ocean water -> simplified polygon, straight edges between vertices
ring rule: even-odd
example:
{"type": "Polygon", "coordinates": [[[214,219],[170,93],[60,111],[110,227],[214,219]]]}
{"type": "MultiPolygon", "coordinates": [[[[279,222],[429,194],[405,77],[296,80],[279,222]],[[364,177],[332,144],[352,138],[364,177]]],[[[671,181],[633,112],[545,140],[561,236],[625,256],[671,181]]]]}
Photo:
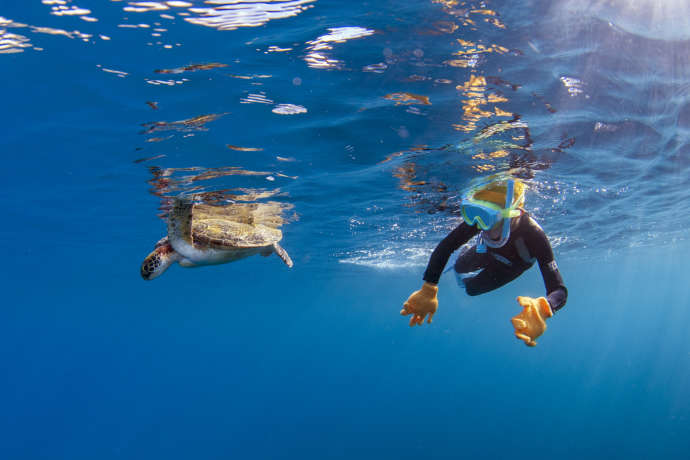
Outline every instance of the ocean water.
{"type": "Polygon", "coordinates": [[[130,459],[573,458],[690,458],[690,307],[687,269],[690,186],[690,9],[684,0],[588,0],[455,1],[201,0],[158,2],[62,0],[0,1],[1,197],[5,205],[0,233],[4,258],[0,271],[4,295],[0,316],[0,459],[130,459]],[[516,341],[509,319],[519,311],[516,295],[543,296],[543,285],[536,267],[508,286],[482,296],[468,297],[448,274],[440,280],[439,309],[432,324],[410,329],[398,310],[419,285],[429,255],[440,239],[458,224],[458,197],[475,180],[507,172],[523,179],[529,187],[526,206],[548,233],[569,293],[568,304],[553,317],[535,349],[516,341]],[[289,270],[276,256],[248,258],[231,264],[190,269],[174,266],[152,282],[140,279],[139,265],[166,231],[166,216],[173,198],[181,194],[221,207],[266,205],[282,223],[282,244],[296,264],[289,270]]]}

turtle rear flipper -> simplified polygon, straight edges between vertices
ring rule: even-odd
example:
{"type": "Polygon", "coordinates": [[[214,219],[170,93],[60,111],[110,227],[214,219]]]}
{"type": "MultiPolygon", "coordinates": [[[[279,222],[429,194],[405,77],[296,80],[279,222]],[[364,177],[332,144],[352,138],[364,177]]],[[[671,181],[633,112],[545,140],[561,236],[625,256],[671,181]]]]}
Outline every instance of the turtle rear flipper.
{"type": "Polygon", "coordinates": [[[286,251],[285,251],[277,242],[272,245],[275,252],[283,261],[287,266],[291,268],[293,265],[293,263],[290,257],[286,251]]]}

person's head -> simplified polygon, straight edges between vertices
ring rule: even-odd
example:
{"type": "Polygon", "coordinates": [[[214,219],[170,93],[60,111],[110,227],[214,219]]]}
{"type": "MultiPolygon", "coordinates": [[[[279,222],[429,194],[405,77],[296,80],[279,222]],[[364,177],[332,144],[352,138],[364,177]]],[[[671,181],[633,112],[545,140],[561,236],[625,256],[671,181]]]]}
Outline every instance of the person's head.
{"type": "Polygon", "coordinates": [[[465,221],[468,225],[476,226],[482,230],[489,230],[505,218],[512,218],[520,215],[519,208],[524,205],[524,200],[525,185],[519,179],[510,178],[496,179],[479,185],[469,190],[462,199],[462,214],[465,221]]]}
{"type": "Polygon", "coordinates": [[[504,219],[499,219],[493,226],[487,230],[489,237],[490,238],[494,240],[498,240],[502,235],[505,222],[504,219]]]}
{"type": "Polygon", "coordinates": [[[482,201],[492,203],[503,208],[520,208],[524,206],[525,198],[525,184],[518,179],[513,178],[509,178],[504,180],[495,180],[485,184],[481,185],[470,191],[472,192],[471,199],[477,201],[482,201]],[[508,202],[506,194],[511,181],[512,183],[512,199],[508,202]]]}
{"type": "Polygon", "coordinates": [[[462,215],[465,222],[469,225],[477,226],[480,230],[488,232],[490,239],[494,241],[491,245],[495,247],[500,247],[507,241],[510,235],[510,222],[512,218],[517,217],[521,214],[519,208],[524,205],[524,199],[525,185],[517,179],[510,178],[497,179],[481,184],[469,190],[462,199],[462,215]]]}

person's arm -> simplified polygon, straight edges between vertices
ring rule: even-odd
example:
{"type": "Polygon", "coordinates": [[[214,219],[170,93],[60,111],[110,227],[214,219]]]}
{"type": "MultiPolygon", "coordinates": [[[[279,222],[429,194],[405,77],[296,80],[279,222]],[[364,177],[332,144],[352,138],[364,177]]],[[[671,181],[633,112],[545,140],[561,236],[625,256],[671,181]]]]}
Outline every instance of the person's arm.
{"type": "Polygon", "coordinates": [[[530,223],[533,230],[530,235],[528,245],[531,255],[537,259],[546,290],[547,295],[546,297],[553,312],[557,311],[564,306],[567,300],[567,290],[555,260],[551,246],[544,231],[534,220],[530,218],[530,223]]]}
{"type": "Polygon", "coordinates": [[[438,306],[437,294],[438,290],[437,285],[444,268],[452,252],[457,249],[479,231],[476,228],[469,226],[463,222],[437,245],[431,256],[424,275],[424,282],[421,289],[412,293],[404,304],[400,314],[404,316],[407,315],[412,315],[409,326],[422,325],[428,314],[427,323],[431,323],[438,306]]]}
{"type": "Polygon", "coordinates": [[[437,246],[431,255],[425,272],[423,277],[424,281],[434,284],[438,284],[440,277],[447,262],[451,254],[471,238],[479,232],[476,227],[467,225],[465,222],[463,222],[444,238],[437,246]]]}

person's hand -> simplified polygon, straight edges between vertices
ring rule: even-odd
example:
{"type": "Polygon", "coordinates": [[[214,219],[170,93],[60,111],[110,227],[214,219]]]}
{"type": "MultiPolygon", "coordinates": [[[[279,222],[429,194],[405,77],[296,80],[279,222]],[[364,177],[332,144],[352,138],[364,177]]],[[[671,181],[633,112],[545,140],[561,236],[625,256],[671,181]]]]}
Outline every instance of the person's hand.
{"type": "Polygon", "coordinates": [[[413,315],[408,325],[413,326],[422,324],[426,315],[429,314],[427,323],[431,323],[438,306],[437,294],[438,290],[437,285],[425,281],[422,288],[411,295],[404,304],[403,308],[400,313],[402,315],[413,315]]]}
{"type": "Polygon", "coordinates": [[[536,346],[536,338],[543,334],[546,329],[545,319],[553,316],[550,306],[546,298],[542,297],[534,298],[523,296],[519,296],[516,301],[523,307],[523,311],[511,319],[515,332],[517,338],[524,341],[527,346],[536,346]]]}

